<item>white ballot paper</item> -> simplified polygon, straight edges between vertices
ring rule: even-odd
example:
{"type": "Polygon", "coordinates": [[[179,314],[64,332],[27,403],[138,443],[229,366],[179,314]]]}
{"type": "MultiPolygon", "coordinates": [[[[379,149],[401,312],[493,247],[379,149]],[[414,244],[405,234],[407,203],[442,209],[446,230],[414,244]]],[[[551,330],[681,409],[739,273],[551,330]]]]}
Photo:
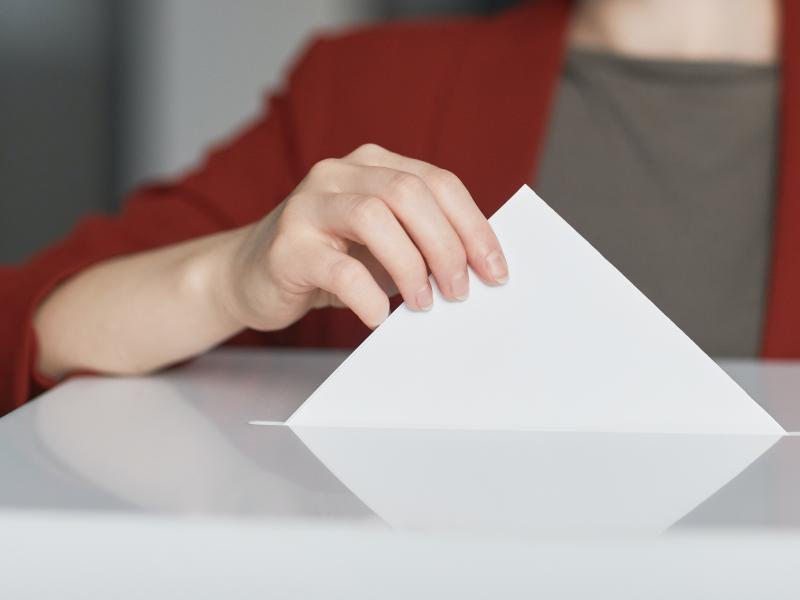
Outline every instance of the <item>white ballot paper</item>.
{"type": "Polygon", "coordinates": [[[489,287],[472,274],[470,299],[461,303],[449,302],[436,295],[434,308],[429,313],[413,312],[402,305],[329,377],[287,421],[290,426],[669,433],[781,434],[783,429],[646,297],[530,189],[524,185],[490,220],[506,253],[511,279],[505,286],[489,287]]]}

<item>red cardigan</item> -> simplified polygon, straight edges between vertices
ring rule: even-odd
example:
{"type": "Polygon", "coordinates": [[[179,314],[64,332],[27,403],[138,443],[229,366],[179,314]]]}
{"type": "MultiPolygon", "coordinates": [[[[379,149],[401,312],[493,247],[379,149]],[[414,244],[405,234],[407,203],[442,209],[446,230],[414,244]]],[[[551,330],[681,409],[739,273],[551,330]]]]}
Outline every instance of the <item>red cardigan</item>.
{"type": "MultiPolygon", "coordinates": [[[[24,402],[43,387],[32,371],[36,351],[31,319],[39,301],[63,279],[98,261],[256,221],[287,196],[312,165],[321,158],[344,155],[364,142],[375,142],[406,155],[420,158],[454,171],[462,178],[486,214],[491,214],[535,170],[562,61],[570,0],[538,0],[491,18],[384,26],[315,41],[292,71],[285,91],[272,97],[265,116],[229,142],[212,151],[201,168],[174,183],[149,187],[131,196],[120,216],[87,218],[70,236],[19,267],[0,267],[0,415],[24,402]]],[[[800,357],[800,176],[797,169],[800,158],[800,2],[783,1],[781,129],[776,227],[763,355],[769,357],[800,357]]],[[[327,347],[354,347],[369,333],[351,313],[327,309],[315,311],[288,329],[268,334],[249,332],[237,337],[233,343],[327,347]]]]}

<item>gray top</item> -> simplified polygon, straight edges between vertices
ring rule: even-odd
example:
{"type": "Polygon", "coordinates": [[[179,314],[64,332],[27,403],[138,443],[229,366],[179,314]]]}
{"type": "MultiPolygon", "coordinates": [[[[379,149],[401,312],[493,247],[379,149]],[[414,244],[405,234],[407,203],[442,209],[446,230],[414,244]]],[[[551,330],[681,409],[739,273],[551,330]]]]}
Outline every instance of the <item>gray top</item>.
{"type": "Polygon", "coordinates": [[[776,156],[778,77],[777,66],[716,63],[692,63],[635,59],[575,48],[568,54],[535,187],[539,194],[708,353],[719,356],[755,356],[759,351],[769,269],[776,156]]]}

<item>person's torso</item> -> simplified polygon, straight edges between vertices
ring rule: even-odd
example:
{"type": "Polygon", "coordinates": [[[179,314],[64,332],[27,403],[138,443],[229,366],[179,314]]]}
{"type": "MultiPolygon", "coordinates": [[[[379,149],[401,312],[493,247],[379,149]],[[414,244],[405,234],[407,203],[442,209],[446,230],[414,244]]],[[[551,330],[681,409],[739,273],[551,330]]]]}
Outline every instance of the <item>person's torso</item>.
{"type": "Polygon", "coordinates": [[[777,66],[652,61],[625,58],[584,50],[569,51],[554,104],[542,158],[533,182],[538,193],[710,355],[751,356],[759,354],[771,246],[776,147],[777,66]]]}

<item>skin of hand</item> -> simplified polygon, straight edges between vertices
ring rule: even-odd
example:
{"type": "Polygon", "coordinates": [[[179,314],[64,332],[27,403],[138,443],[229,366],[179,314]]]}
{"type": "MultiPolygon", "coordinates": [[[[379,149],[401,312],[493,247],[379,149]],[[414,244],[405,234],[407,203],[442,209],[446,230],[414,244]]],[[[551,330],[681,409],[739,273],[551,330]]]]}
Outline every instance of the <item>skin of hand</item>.
{"type": "Polygon", "coordinates": [[[409,308],[429,311],[434,301],[428,274],[429,267],[443,296],[451,300],[465,300],[469,291],[468,264],[486,284],[503,284],[508,278],[508,269],[501,247],[489,224],[460,180],[448,171],[391,152],[368,143],[341,159],[327,159],[316,164],[296,189],[277,209],[259,223],[245,229],[240,243],[229,263],[221,301],[235,321],[246,327],[261,330],[283,329],[303,316],[309,309],[327,306],[347,306],[367,325],[374,328],[388,316],[390,296],[399,291],[409,308]]]}
{"type": "Polygon", "coordinates": [[[68,279],[43,301],[33,319],[38,341],[37,370],[55,380],[78,370],[127,375],[148,373],[206,351],[245,328],[267,331],[286,328],[312,309],[327,306],[348,306],[367,325],[374,328],[389,315],[389,297],[398,291],[411,309],[427,310],[434,304],[429,269],[445,299],[464,300],[469,293],[468,265],[486,284],[501,284],[509,278],[506,260],[492,229],[460,180],[450,172],[368,143],[341,159],[327,159],[316,164],[289,197],[260,221],[247,226],[148,251],[104,261],[68,279]]]}

